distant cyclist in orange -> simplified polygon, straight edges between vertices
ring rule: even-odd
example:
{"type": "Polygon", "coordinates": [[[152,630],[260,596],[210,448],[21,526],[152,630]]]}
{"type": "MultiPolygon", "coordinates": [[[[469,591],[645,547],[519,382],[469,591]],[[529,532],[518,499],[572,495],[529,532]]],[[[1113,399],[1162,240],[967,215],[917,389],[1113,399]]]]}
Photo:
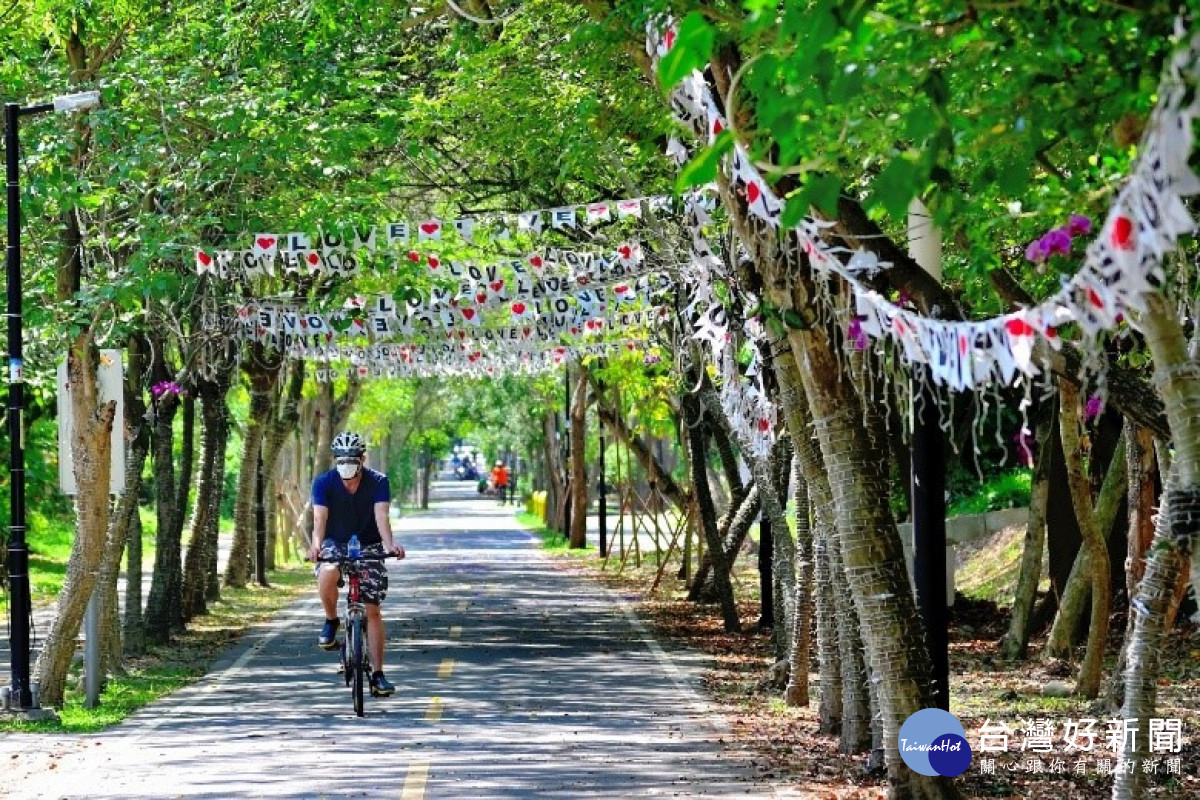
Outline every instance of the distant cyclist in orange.
{"type": "Polygon", "coordinates": [[[506,504],[509,479],[509,473],[502,460],[498,460],[495,465],[492,471],[492,482],[501,505],[506,504]]]}

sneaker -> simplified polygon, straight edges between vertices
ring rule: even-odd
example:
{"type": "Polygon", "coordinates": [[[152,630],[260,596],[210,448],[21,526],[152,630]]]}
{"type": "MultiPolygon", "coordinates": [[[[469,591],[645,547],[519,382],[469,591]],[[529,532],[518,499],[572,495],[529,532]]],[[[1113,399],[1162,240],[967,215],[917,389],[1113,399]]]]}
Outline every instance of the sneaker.
{"type": "Polygon", "coordinates": [[[378,671],[373,673],[370,679],[370,688],[372,696],[379,697],[391,696],[395,692],[395,688],[385,677],[383,673],[378,671]]]}
{"type": "Polygon", "coordinates": [[[326,619],[317,643],[319,647],[326,650],[332,650],[337,648],[336,634],[339,628],[340,620],[336,619],[326,619]]]}

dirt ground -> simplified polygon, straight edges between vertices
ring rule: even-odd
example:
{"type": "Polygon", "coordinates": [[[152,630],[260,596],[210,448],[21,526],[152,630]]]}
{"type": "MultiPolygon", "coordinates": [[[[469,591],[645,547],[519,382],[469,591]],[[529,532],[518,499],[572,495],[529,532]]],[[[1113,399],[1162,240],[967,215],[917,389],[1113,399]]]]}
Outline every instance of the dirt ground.
{"type": "MultiPolygon", "coordinates": [[[[1040,660],[1041,639],[1033,641],[1028,661],[1010,661],[1001,655],[998,644],[1007,624],[1007,611],[989,603],[959,597],[950,622],[951,710],[962,722],[974,754],[970,768],[956,780],[965,798],[1030,798],[1050,800],[1087,800],[1111,797],[1112,777],[1103,773],[1105,765],[1116,768],[1116,754],[1108,749],[1106,722],[1118,714],[1103,699],[1090,703],[1079,698],[1043,698],[1042,690],[1050,680],[1074,684],[1075,665],[1040,660]],[[1090,752],[1068,751],[1063,731],[1067,720],[1095,719],[1095,748],[1090,752]],[[989,733],[1001,722],[1011,730],[1006,752],[980,752],[980,729],[990,719],[989,733]],[[1029,729],[1043,719],[1053,726],[1050,753],[1021,748],[1045,747],[1029,729]]],[[[655,575],[652,567],[600,570],[601,561],[593,555],[580,560],[598,578],[625,595],[642,597],[637,609],[661,638],[702,650],[712,656],[714,665],[704,678],[711,700],[729,720],[738,746],[756,751],[770,764],[778,780],[803,795],[818,798],[884,798],[885,776],[867,773],[865,755],[840,755],[836,736],[817,733],[817,682],[815,652],[810,674],[811,702],[807,708],[789,708],[783,704],[781,688],[770,684],[771,644],[768,632],[725,633],[716,607],[689,603],[673,577],[651,597],[645,593],[655,575]]],[[[1200,633],[1194,625],[1179,628],[1170,640],[1159,685],[1159,718],[1182,721],[1182,750],[1155,755],[1149,796],[1157,798],[1200,798],[1200,633]]],[[[1113,617],[1108,669],[1115,663],[1125,622],[1123,613],[1113,617]]],[[[748,568],[738,576],[739,596],[757,595],[757,574],[748,568]]],[[[742,625],[752,629],[760,615],[757,601],[740,604],[742,625]]],[[[998,746],[1003,740],[989,737],[989,745],[998,746]]]]}

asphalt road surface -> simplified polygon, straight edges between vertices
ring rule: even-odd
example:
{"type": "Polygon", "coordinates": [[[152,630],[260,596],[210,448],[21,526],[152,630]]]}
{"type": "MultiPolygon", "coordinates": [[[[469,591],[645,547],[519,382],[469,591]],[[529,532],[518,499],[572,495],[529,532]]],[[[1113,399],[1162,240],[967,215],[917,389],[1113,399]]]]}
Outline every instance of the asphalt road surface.
{"type": "Polygon", "coordinates": [[[300,601],[267,625],[256,629],[203,680],[145,709],[103,735],[5,735],[0,742],[0,796],[19,798],[321,797],[426,798],[774,797],[783,794],[760,778],[749,757],[722,746],[723,724],[695,691],[704,659],[686,651],[664,651],[635,619],[626,601],[546,557],[508,511],[474,495],[474,483],[439,483],[432,512],[398,521],[397,535],[409,551],[405,562],[389,562],[387,674],[398,689],[392,698],[367,699],[366,717],[356,718],[333,655],[314,646],[322,616],[314,597],[300,601]]]}

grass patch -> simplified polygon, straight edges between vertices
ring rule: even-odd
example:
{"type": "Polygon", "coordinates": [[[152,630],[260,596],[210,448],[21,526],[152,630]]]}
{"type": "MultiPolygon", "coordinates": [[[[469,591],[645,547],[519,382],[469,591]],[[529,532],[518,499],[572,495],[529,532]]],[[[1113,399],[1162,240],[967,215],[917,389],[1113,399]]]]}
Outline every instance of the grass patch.
{"type": "Polygon", "coordinates": [[[1019,468],[989,478],[985,481],[970,488],[970,493],[953,498],[948,509],[948,515],[953,516],[984,513],[1004,509],[1026,506],[1030,503],[1032,470],[1025,468],[1019,468]]]}
{"type": "Polygon", "coordinates": [[[221,601],[210,605],[208,614],[189,623],[187,630],[167,646],[151,648],[147,654],[127,662],[125,673],[111,679],[102,693],[99,707],[90,710],[83,706],[84,694],[80,684],[80,665],[73,666],[59,722],[30,722],[0,715],[0,731],[89,733],[99,731],[118,723],[147,704],[199,679],[207,673],[211,666],[250,626],[267,620],[291,601],[312,588],[311,567],[297,564],[270,574],[271,587],[224,588],[221,601]]]}
{"type": "MultiPolygon", "coordinates": [[[[562,534],[546,527],[540,516],[527,512],[520,512],[515,516],[518,522],[528,528],[542,539],[542,546],[544,550],[564,552],[570,550],[568,538],[562,534]]],[[[582,549],[575,549],[576,552],[586,552],[595,550],[595,546],[589,545],[582,549]]]]}

